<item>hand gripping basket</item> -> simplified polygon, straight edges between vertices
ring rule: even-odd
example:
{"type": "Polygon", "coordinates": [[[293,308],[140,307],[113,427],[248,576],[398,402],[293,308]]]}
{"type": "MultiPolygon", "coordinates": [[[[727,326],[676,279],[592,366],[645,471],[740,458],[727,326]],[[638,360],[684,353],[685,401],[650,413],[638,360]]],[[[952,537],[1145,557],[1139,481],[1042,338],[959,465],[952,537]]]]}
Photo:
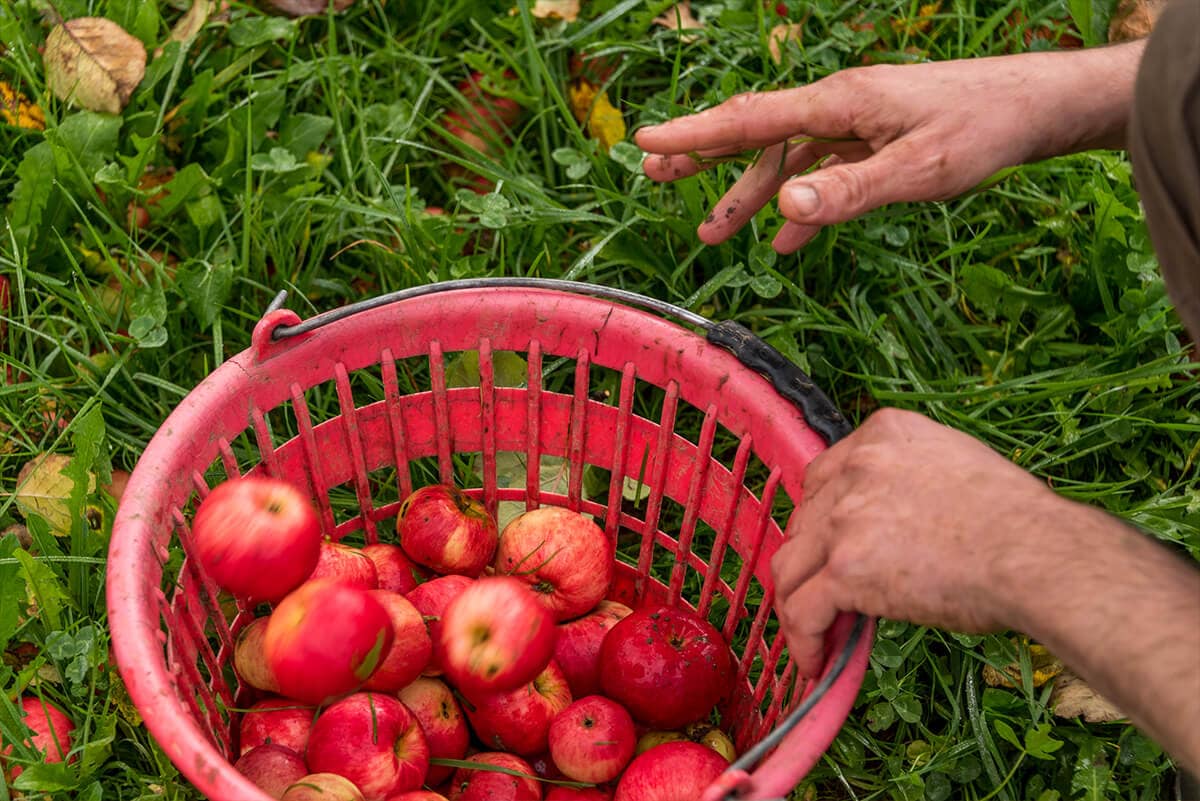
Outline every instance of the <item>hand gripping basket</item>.
{"type": "Polygon", "coordinates": [[[830,631],[824,675],[811,682],[797,678],[776,623],[768,561],[782,542],[790,498],[799,504],[806,465],[831,442],[850,431],[847,422],[801,371],[736,323],[714,324],[685,310],[630,293],[572,282],[529,279],[487,279],[442,283],[394,293],[300,321],[291,311],[272,307],[255,328],[251,347],[223,364],[188,395],[157,431],[132,474],[116,519],[109,557],[107,593],[115,657],[129,693],[151,733],[180,771],[207,797],[219,801],[269,801],[231,766],[237,752],[238,711],[254,700],[253,690],[239,686],[231,667],[234,637],[255,613],[220,596],[188,555],[190,513],[209,487],[229,476],[258,471],[288,479],[312,495],[327,535],[373,541],[390,534],[400,501],[421,482],[462,481],[468,459],[475,490],[494,514],[500,501],[563,505],[595,516],[620,552],[612,597],[633,606],[655,602],[689,605],[712,620],[730,642],[740,643],[736,689],[720,711],[742,756],[705,795],[706,801],[784,797],[825,752],[849,712],[864,674],[875,622],[844,614],[830,631]],[[471,387],[447,381],[447,363],[462,351],[478,352],[478,378],[471,387]],[[501,351],[518,351],[527,366],[520,387],[497,386],[501,351]],[[497,464],[516,453],[530,466],[523,486],[498,486],[497,464]],[[566,481],[547,490],[536,468],[556,456],[566,468],[566,481]],[[611,472],[604,491],[585,493],[585,465],[611,472]],[[609,393],[597,390],[596,376],[607,375],[609,393]]]}

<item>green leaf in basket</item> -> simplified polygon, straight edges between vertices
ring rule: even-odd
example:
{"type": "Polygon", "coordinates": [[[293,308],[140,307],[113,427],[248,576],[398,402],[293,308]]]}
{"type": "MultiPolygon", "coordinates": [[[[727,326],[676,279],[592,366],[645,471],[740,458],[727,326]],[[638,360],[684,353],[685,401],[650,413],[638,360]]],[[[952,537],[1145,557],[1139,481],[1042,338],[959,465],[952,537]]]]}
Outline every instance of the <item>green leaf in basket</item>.
{"type": "MultiPolygon", "coordinates": [[[[494,385],[498,387],[524,387],[527,380],[527,363],[520,355],[511,351],[494,351],[493,358],[494,385]]],[[[449,388],[474,387],[480,386],[479,352],[472,350],[462,352],[448,362],[446,369],[446,383],[449,388]]]]}

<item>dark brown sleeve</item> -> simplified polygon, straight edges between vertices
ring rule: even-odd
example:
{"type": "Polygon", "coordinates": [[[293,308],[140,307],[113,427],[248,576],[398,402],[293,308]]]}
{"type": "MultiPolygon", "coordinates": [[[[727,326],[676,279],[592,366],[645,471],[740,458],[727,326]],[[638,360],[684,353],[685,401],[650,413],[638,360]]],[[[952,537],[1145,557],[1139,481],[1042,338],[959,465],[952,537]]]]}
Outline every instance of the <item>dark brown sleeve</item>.
{"type": "Polygon", "coordinates": [[[1169,294],[1193,341],[1200,344],[1200,3],[1196,0],[1174,0],[1163,13],[1150,37],[1138,73],[1129,132],[1129,143],[1134,173],[1150,233],[1169,294]]]}

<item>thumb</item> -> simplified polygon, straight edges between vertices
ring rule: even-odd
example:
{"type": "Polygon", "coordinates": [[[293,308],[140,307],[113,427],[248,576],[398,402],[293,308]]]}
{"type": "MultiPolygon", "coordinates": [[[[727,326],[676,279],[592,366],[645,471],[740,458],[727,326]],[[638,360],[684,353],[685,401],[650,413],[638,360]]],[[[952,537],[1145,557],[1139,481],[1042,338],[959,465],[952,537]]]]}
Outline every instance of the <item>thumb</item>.
{"type": "Polygon", "coordinates": [[[806,225],[828,225],[847,221],[886,204],[903,201],[929,200],[953,195],[953,187],[939,186],[939,181],[950,182],[940,151],[931,158],[927,148],[919,150],[906,142],[895,142],[862,161],[835,164],[791,180],[779,191],[779,208],[784,217],[793,222],[806,225]]]}

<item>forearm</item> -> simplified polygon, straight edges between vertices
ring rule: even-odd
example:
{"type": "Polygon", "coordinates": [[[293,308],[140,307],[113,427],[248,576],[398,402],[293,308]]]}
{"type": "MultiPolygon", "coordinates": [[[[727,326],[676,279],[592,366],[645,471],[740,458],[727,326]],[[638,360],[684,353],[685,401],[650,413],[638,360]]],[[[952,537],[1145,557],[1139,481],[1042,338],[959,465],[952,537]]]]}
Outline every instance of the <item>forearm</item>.
{"type": "Polygon", "coordinates": [[[1200,637],[1200,570],[1152,539],[1099,510],[1057,499],[1047,507],[1041,533],[1033,532],[1023,555],[1002,561],[1000,582],[1011,626],[1040,641],[1194,773],[1200,770],[1200,637]]]}
{"type": "Polygon", "coordinates": [[[1031,144],[1030,161],[1098,148],[1124,149],[1137,72],[1146,43],[1144,39],[1121,44],[1073,51],[1019,55],[1013,58],[1029,59],[1029,85],[1032,103],[1040,106],[1051,122],[1031,144]]]}

